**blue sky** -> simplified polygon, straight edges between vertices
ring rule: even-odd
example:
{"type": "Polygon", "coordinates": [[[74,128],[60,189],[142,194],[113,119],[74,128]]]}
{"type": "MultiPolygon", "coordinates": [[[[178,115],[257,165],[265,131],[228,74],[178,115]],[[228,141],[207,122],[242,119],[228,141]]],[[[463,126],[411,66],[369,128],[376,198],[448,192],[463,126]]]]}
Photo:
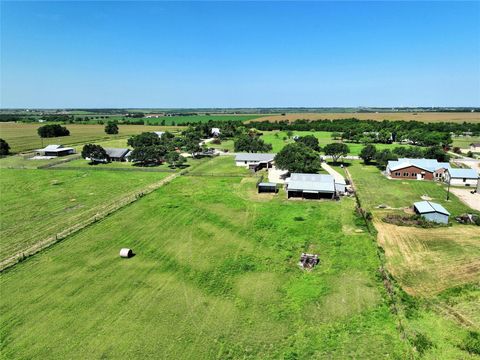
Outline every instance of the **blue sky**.
{"type": "Polygon", "coordinates": [[[480,2],[97,2],[15,2],[1,3],[1,107],[258,107],[283,106],[480,106],[480,2]]]}

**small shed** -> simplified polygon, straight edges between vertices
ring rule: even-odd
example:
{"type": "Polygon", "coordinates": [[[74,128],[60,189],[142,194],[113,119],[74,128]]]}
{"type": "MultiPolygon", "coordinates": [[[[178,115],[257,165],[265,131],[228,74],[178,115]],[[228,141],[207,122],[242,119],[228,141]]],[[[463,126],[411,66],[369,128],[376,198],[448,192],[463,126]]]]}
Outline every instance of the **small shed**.
{"type": "Polygon", "coordinates": [[[133,251],[131,249],[127,248],[122,248],[120,251],[120,257],[125,258],[131,258],[133,255],[133,251]]]}
{"type": "Polygon", "coordinates": [[[276,183],[268,182],[260,182],[258,185],[258,193],[277,193],[278,191],[278,189],[276,183]]]}
{"type": "Polygon", "coordinates": [[[448,224],[448,221],[450,214],[442,205],[435,203],[427,201],[423,201],[414,203],[414,211],[429,221],[445,224],[448,224]]]}

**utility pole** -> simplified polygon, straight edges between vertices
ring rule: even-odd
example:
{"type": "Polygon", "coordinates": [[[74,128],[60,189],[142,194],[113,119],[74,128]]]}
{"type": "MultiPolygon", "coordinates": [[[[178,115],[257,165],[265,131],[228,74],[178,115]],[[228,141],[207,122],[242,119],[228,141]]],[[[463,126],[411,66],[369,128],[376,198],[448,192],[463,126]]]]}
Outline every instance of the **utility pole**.
{"type": "Polygon", "coordinates": [[[450,186],[451,178],[450,174],[448,174],[448,182],[447,195],[446,199],[448,202],[449,198],[450,186]]]}

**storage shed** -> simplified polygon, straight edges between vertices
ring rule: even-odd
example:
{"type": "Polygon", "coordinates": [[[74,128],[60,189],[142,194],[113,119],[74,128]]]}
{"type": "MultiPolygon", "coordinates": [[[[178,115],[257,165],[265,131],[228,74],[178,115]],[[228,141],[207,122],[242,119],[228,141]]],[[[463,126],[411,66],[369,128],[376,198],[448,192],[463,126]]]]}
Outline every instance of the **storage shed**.
{"type": "Polygon", "coordinates": [[[425,218],[426,220],[444,224],[448,224],[448,221],[450,214],[442,205],[435,203],[427,201],[423,201],[414,203],[414,211],[418,214],[425,218]]]}
{"type": "Polygon", "coordinates": [[[62,145],[49,145],[44,148],[35,150],[36,154],[36,155],[45,156],[55,157],[62,156],[70,155],[75,153],[75,149],[70,147],[65,147],[62,145]]]}
{"type": "Polygon", "coordinates": [[[131,249],[127,248],[122,248],[120,251],[120,257],[125,258],[129,258],[133,256],[133,251],[131,249]]]}
{"type": "Polygon", "coordinates": [[[277,186],[275,183],[267,182],[262,182],[258,184],[258,193],[277,193],[278,191],[277,186]]]}
{"type": "Polygon", "coordinates": [[[287,187],[287,198],[298,197],[313,199],[327,198],[332,199],[335,197],[335,181],[332,175],[316,174],[293,173],[288,180],[287,187]]]}

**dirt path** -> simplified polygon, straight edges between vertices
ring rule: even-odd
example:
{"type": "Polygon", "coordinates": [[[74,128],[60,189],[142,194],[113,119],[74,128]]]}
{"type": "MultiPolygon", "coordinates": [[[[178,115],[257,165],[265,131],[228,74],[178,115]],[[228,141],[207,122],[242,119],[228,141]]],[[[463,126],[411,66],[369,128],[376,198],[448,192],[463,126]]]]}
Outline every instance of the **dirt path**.
{"type": "Polygon", "coordinates": [[[469,191],[472,191],[472,188],[456,188],[450,187],[450,191],[454,194],[463,202],[468,206],[474,210],[480,211],[480,194],[478,193],[473,194],[469,191]]]}
{"type": "Polygon", "coordinates": [[[325,162],[321,162],[321,167],[334,177],[335,181],[343,181],[345,180],[344,176],[343,176],[329,165],[325,162]]]}
{"type": "Polygon", "coordinates": [[[102,209],[102,211],[87,219],[66,229],[56,235],[41,240],[31,246],[26,248],[19,252],[5,259],[0,262],[0,272],[45,249],[92,224],[98,221],[147,195],[163,186],[182,174],[182,172],[178,172],[167,177],[157,182],[150,184],[143,188],[134,192],[127,194],[122,197],[118,198],[108,206],[102,209]]]}

